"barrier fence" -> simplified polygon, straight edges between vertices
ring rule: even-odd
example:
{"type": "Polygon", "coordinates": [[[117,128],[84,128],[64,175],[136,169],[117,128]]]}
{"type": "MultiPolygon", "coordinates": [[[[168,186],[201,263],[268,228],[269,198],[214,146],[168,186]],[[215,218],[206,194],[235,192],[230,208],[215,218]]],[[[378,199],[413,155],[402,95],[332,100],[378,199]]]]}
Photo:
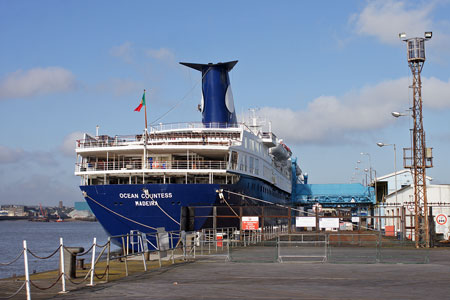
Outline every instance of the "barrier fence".
{"type": "Polygon", "coordinates": [[[61,283],[61,293],[67,292],[67,281],[74,285],[85,283],[89,286],[95,285],[95,280],[109,281],[110,264],[112,260],[124,261],[125,275],[129,275],[128,263],[130,259],[142,261],[143,271],[148,271],[147,261],[158,261],[161,268],[163,259],[174,264],[177,258],[186,261],[204,259],[208,261],[261,262],[277,262],[281,263],[292,262],[303,263],[307,262],[334,263],[429,263],[428,249],[415,249],[413,243],[408,244],[403,241],[397,242],[383,239],[380,233],[359,234],[331,233],[290,233],[287,225],[282,226],[268,226],[258,230],[251,230],[241,231],[236,228],[205,229],[197,232],[187,232],[181,231],[167,232],[161,229],[152,233],[145,233],[134,231],[124,235],[110,236],[104,245],[98,245],[95,237],[90,248],[85,251],[81,248],[71,247],[66,247],[61,237],[60,244],[50,255],[42,256],[29,249],[26,240],[23,241],[23,248],[14,259],[8,262],[0,262],[0,267],[6,267],[18,261],[23,257],[25,278],[23,282],[18,281],[17,290],[0,299],[9,299],[18,295],[21,291],[25,290],[27,300],[31,299],[31,287],[40,290],[47,290],[61,283]],[[48,286],[41,286],[31,278],[28,265],[28,255],[40,260],[48,259],[59,254],[59,273],[48,286]],[[81,257],[89,255],[91,263],[88,271],[80,280],[76,280],[72,273],[76,267],[76,261],[85,260],[81,257]],[[120,251],[111,252],[111,242],[121,245],[120,251]],[[106,266],[101,268],[97,265],[101,259],[106,260],[106,266]]]}

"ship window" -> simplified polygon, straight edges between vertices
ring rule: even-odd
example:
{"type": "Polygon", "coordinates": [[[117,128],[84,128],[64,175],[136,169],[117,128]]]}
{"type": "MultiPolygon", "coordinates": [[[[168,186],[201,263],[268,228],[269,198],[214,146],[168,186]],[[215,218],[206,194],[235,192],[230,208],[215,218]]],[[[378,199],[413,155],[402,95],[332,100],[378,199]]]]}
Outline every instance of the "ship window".
{"type": "Polygon", "coordinates": [[[231,156],[231,167],[234,171],[235,170],[237,169],[238,157],[238,153],[236,151],[232,151],[231,156]]]}

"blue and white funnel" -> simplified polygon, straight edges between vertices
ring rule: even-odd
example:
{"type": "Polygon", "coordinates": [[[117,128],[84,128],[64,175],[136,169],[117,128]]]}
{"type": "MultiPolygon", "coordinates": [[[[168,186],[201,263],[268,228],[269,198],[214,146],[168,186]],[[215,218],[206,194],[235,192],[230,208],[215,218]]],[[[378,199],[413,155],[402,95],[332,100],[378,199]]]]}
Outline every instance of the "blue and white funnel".
{"type": "Polygon", "coordinates": [[[187,63],[181,62],[179,63],[202,72],[202,101],[201,105],[202,119],[202,123],[210,127],[217,127],[232,126],[237,124],[237,120],[234,106],[234,102],[228,73],[236,65],[238,61],[231,61],[231,62],[212,64],[214,63],[204,64],[187,63]]]}

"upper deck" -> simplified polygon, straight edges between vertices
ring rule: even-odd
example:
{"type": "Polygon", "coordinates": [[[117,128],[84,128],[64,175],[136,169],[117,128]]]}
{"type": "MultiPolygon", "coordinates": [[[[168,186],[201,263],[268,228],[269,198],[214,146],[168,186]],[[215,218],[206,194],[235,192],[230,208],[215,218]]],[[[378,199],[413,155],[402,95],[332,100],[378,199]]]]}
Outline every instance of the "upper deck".
{"type": "Polygon", "coordinates": [[[145,145],[150,148],[153,146],[176,146],[180,147],[187,146],[229,146],[241,143],[242,137],[242,130],[247,127],[243,124],[225,127],[225,123],[222,127],[212,127],[221,125],[211,124],[211,127],[201,123],[173,123],[171,124],[162,124],[150,127],[146,134],[128,135],[121,136],[117,135],[113,137],[106,135],[95,137],[86,134],[84,139],[77,141],[76,151],[77,153],[97,151],[106,151],[97,148],[112,148],[107,151],[114,151],[114,148],[119,148],[140,149],[145,145]]]}
{"type": "MultiPolygon", "coordinates": [[[[226,183],[231,173],[248,175],[262,178],[270,182],[279,184],[286,180],[285,189],[288,190],[290,170],[288,166],[283,166],[269,156],[269,149],[277,144],[276,136],[271,132],[264,132],[260,130],[251,129],[244,124],[229,125],[221,124],[192,123],[183,123],[161,124],[150,128],[142,134],[117,136],[112,137],[107,135],[92,136],[86,133],[83,139],[78,140],[76,146],[77,160],[75,174],[81,176],[84,184],[95,184],[95,182],[112,183],[111,177],[127,177],[129,183],[138,181],[147,182],[158,179],[148,177],[155,176],[162,178],[162,182],[189,182],[189,176],[210,176],[208,182],[217,182],[222,175],[226,183]]],[[[123,182],[123,178],[116,182],[123,182]]]]}

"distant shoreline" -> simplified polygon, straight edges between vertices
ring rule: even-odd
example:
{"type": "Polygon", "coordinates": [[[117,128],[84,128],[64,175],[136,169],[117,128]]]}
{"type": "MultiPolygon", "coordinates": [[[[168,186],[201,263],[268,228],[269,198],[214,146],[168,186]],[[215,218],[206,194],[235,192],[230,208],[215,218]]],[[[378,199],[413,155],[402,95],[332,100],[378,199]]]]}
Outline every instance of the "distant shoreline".
{"type": "Polygon", "coordinates": [[[26,220],[30,218],[31,217],[25,216],[0,216],[0,221],[7,220],[26,220]]]}
{"type": "MultiPolygon", "coordinates": [[[[34,219],[34,217],[24,216],[0,216],[0,221],[4,221],[23,220],[30,220],[30,221],[34,219]]],[[[90,222],[97,222],[97,220],[92,218],[86,219],[77,219],[67,218],[69,219],[64,219],[63,222],[73,222],[77,221],[90,222]]],[[[51,219],[48,221],[52,222],[56,222],[57,219],[51,219]]]]}

